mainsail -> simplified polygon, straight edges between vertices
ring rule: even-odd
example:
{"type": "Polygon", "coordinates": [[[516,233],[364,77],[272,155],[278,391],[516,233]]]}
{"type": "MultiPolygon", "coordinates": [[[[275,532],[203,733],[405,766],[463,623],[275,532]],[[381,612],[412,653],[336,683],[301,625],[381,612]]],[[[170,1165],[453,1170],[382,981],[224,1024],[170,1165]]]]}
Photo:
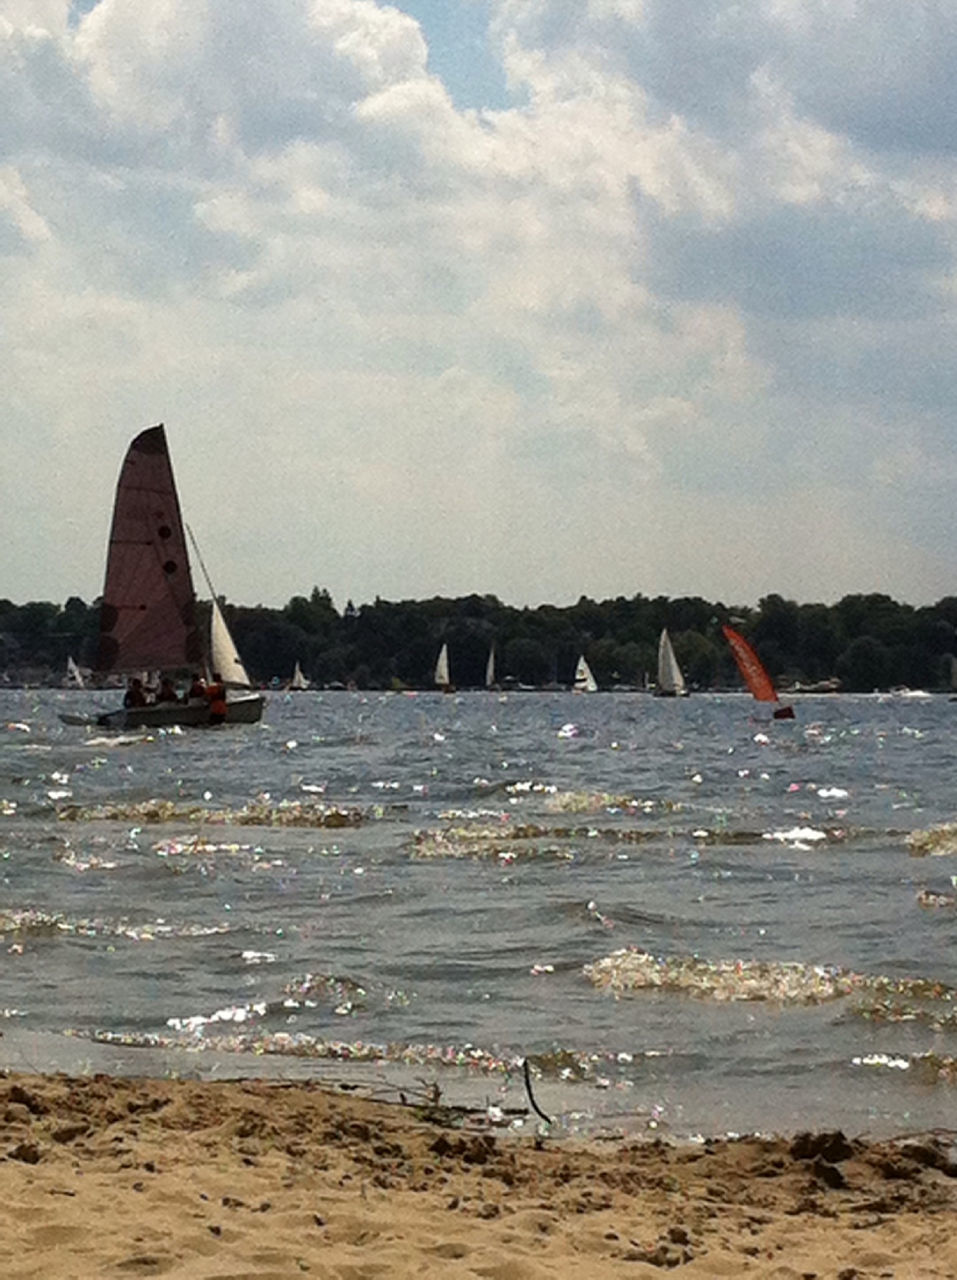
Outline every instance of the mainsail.
{"type": "Polygon", "coordinates": [[[161,425],[143,431],[132,441],[123,464],[117,487],[100,618],[98,669],[103,672],[133,672],[158,668],[180,668],[201,662],[202,646],[195,619],[194,596],[182,521],[164,429],[161,425]]]}
{"type": "MultiPolygon", "coordinates": [[[[740,634],[728,626],[723,624],[722,630],[728,642],[740,672],[754,698],[759,701],[770,702],[778,702],[778,696],[772,680],[752,647],[740,634]]],[[[789,706],[781,706],[773,713],[775,718],[793,718],[793,709],[789,706]]]]}
{"type": "Polygon", "coordinates": [[[658,654],[657,692],[664,696],[684,696],[687,692],[686,684],[674,652],[667,629],[663,629],[660,636],[658,654]]]}
{"type": "Polygon", "coordinates": [[[577,692],[595,692],[598,688],[597,684],[584,655],[580,655],[577,663],[573,688],[577,692]]]}

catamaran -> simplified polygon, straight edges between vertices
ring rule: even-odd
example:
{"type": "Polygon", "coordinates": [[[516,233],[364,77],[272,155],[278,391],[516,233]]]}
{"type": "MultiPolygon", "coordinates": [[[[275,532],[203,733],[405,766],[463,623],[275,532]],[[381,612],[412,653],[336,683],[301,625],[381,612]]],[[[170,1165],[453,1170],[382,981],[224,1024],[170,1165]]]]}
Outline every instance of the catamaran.
{"type": "MultiPolygon", "coordinates": [[[[164,428],[160,424],[138,434],[129,446],[117,485],[100,617],[100,635],[97,671],[104,675],[135,674],[152,671],[213,669],[227,687],[225,724],[252,723],[262,718],[263,696],[249,689],[249,681],[214,594],[209,643],[204,645],[196,620],[195,597],[183,523],[164,428]]],[[[210,724],[210,706],[204,697],[186,701],[123,707],[90,719],[62,716],[68,723],[91,723],[118,729],[173,726],[201,726],[210,724]]]]}
{"type": "Polygon", "coordinates": [[[659,638],[657,683],[654,692],[657,696],[682,697],[689,695],[684,677],[676,658],[667,629],[663,629],[659,638]]]}
{"type": "Polygon", "coordinates": [[[759,701],[778,704],[772,714],[774,719],[794,719],[794,711],[790,705],[779,703],[778,695],[772,680],[751,645],[737,632],[728,626],[723,624],[722,631],[728,642],[740,672],[754,698],[759,701]]]}

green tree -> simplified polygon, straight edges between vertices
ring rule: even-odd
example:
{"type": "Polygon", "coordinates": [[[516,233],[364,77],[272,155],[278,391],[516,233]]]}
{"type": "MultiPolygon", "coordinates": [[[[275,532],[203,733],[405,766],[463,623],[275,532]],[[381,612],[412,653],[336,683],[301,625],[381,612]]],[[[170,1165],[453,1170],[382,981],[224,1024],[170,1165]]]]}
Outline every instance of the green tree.
{"type": "Polygon", "coordinates": [[[868,692],[887,686],[891,670],[891,659],[887,647],[870,635],[858,635],[836,661],[837,673],[845,689],[858,692],[868,692]]]}

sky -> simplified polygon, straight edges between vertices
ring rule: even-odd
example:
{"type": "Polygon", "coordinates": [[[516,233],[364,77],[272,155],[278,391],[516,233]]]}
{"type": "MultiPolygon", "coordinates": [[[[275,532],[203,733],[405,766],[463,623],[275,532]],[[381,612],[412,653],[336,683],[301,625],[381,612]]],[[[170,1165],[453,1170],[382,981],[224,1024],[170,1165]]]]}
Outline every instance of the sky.
{"type": "Polygon", "coordinates": [[[0,0],[0,596],[18,602],[99,596],[116,478],[128,443],[141,428],[165,422],[182,503],[219,592],[235,603],[278,605],[318,584],[344,603],[489,592],[514,605],[645,594],[751,604],[772,591],[806,603],[877,590],[917,605],[957,592],[957,6],[938,0],[412,0],[81,0],[0,0]]]}

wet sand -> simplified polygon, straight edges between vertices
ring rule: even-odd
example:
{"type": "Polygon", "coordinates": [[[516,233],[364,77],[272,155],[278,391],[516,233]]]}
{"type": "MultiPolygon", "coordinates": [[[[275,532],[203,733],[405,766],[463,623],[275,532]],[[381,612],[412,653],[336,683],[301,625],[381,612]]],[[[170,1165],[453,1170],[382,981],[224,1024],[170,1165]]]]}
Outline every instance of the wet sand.
{"type": "Polygon", "coordinates": [[[429,1106],[388,1104],[309,1083],[213,1082],[8,1074],[0,1075],[0,1273],[9,1280],[166,1275],[224,1280],[285,1280],[300,1275],[340,1278],[473,1276],[501,1280],[536,1280],[540,1277],[652,1277],[674,1268],[683,1276],[868,1279],[957,1276],[957,1157],[948,1134],[875,1142],[828,1134],[710,1141],[700,1146],[629,1140],[583,1143],[516,1135],[491,1127],[485,1115],[429,1106]]]}

